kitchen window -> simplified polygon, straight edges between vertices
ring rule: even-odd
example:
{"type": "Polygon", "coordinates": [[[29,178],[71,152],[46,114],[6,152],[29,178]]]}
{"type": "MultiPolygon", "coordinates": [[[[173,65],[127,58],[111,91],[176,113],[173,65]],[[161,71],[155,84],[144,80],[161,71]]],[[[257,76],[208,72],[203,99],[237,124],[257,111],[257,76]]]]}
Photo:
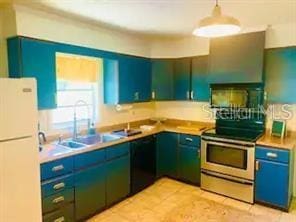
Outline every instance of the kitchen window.
{"type": "Polygon", "coordinates": [[[61,80],[57,80],[57,109],[53,110],[52,115],[52,121],[55,127],[59,128],[65,126],[69,125],[73,122],[75,105],[77,103],[76,108],[76,115],[77,119],[80,124],[87,123],[87,119],[90,119],[94,123],[97,119],[98,114],[97,111],[98,106],[97,99],[97,93],[98,91],[96,83],[83,83],[61,80]],[[84,101],[78,103],[78,101],[84,101]]]}
{"type": "Polygon", "coordinates": [[[89,118],[91,123],[97,122],[98,112],[98,75],[101,70],[102,64],[101,60],[95,58],[59,53],[56,55],[57,79],[57,108],[52,111],[52,121],[54,128],[64,128],[73,126],[74,113],[76,110],[76,118],[79,125],[87,125],[89,118]]]}

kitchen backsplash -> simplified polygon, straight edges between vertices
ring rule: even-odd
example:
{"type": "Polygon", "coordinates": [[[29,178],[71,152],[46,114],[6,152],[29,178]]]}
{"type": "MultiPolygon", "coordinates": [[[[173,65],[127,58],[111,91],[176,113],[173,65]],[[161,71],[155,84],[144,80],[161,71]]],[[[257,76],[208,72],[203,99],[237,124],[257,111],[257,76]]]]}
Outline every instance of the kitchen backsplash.
{"type": "MultiPolygon", "coordinates": [[[[123,123],[156,117],[163,117],[173,119],[187,120],[214,123],[215,121],[213,112],[209,107],[209,103],[205,102],[183,102],[170,101],[166,102],[152,102],[133,104],[131,110],[117,111],[115,106],[107,106],[103,104],[99,104],[99,117],[96,126],[100,127],[123,123]]],[[[274,104],[267,106],[267,119],[266,128],[271,128],[272,119],[283,119],[287,118],[286,122],[287,124],[287,130],[296,131],[296,104],[274,104]]],[[[62,130],[54,129],[51,123],[51,111],[39,111],[39,120],[42,130],[49,134],[63,133],[64,131],[68,131],[71,129],[62,130]]]]}

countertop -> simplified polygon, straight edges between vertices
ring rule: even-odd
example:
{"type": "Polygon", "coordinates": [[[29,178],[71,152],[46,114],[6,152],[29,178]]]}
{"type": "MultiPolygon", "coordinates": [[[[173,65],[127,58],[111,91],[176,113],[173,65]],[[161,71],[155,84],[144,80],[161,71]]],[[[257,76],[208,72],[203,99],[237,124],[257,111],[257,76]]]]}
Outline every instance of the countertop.
{"type": "MultiPolygon", "coordinates": [[[[214,125],[210,123],[203,123],[201,122],[188,125],[183,123],[179,121],[171,121],[164,124],[157,124],[153,129],[149,130],[142,130],[142,133],[137,135],[123,138],[114,141],[95,144],[82,149],[72,149],[57,145],[54,142],[43,146],[43,150],[39,154],[39,160],[40,164],[67,157],[99,149],[126,142],[141,138],[147,136],[156,134],[162,132],[172,132],[200,136],[204,130],[214,127],[214,125]]],[[[107,131],[100,131],[100,133],[107,133],[111,130],[107,131]]],[[[134,129],[138,129],[139,125],[138,127],[133,127],[134,129]]]]}
{"type": "MultiPolygon", "coordinates": [[[[57,145],[53,142],[43,146],[43,150],[39,154],[39,161],[41,164],[44,163],[63,158],[95,150],[126,142],[141,138],[147,136],[156,134],[162,132],[172,132],[184,134],[195,135],[200,136],[204,130],[209,129],[214,127],[213,123],[196,122],[188,124],[188,122],[177,120],[170,120],[163,124],[156,124],[152,130],[142,130],[142,133],[137,135],[119,139],[114,141],[95,144],[82,149],[72,149],[57,145]]],[[[278,149],[293,150],[296,146],[296,132],[289,132],[286,137],[282,139],[277,137],[271,136],[270,132],[266,130],[266,133],[262,137],[257,140],[256,144],[264,146],[278,149]]],[[[111,126],[99,131],[101,133],[107,133],[112,131],[116,129],[121,129],[123,126],[111,126]]],[[[148,121],[144,122],[140,121],[136,127],[131,127],[134,129],[139,129],[139,126],[147,124],[148,121]]]]}
{"type": "Polygon", "coordinates": [[[278,137],[272,136],[270,133],[270,131],[266,131],[266,133],[258,140],[257,140],[256,144],[259,145],[275,148],[279,149],[292,150],[295,148],[296,144],[296,132],[288,132],[286,137],[285,137],[282,139],[278,137]]]}

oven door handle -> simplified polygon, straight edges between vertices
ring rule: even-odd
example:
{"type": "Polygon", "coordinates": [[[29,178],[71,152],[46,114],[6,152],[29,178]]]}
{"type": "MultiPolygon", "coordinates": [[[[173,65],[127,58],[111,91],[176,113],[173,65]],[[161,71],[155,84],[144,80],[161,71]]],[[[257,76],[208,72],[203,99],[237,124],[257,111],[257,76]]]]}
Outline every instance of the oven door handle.
{"type": "Polygon", "coordinates": [[[210,142],[220,142],[226,144],[230,144],[240,146],[251,147],[255,147],[255,144],[254,143],[242,142],[244,141],[238,142],[233,140],[229,140],[220,138],[213,138],[205,137],[206,136],[202,137],[202,140],[210,142]]]}
{"type": "Polygon", "coordinates": [[[242,184],[247,185],[251,185],[255,184],[253,182],[238,178],[234,178],[230,176],[224,175],[219,174],[210,172],[203,170],[202,169],[202,174],[204,174],[208,176],[217,177],[215,178],[223,179],[233,182],[242,184]]]}
{"type": "Polygon", "coordinates": [[[207,144],[217,145],[220,146],[234,148],[244,150],[249,150],[250,148],[251,147],[247,147],[242,145],[235,145],[230,143],[228,144],[229,143],[224,143],[218,142],[208,141],[207,144]]]}

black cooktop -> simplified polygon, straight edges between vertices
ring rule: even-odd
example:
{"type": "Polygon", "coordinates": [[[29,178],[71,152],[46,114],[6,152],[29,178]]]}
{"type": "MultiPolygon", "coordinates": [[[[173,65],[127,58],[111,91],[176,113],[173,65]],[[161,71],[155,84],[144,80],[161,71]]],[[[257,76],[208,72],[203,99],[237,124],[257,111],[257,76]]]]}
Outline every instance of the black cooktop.
{"type": "Polygon", "coordinates": [[[229,128],[224,127],[226,128],[220,127],[222,128],[215,128],[207,130],[202,133],[202,135],[207,136],[223,138],[228,139],[245,141],[252,142],[256,142],[263,134],[263,132],[259,131],[251,130],[247,129],[229,128]]]}

